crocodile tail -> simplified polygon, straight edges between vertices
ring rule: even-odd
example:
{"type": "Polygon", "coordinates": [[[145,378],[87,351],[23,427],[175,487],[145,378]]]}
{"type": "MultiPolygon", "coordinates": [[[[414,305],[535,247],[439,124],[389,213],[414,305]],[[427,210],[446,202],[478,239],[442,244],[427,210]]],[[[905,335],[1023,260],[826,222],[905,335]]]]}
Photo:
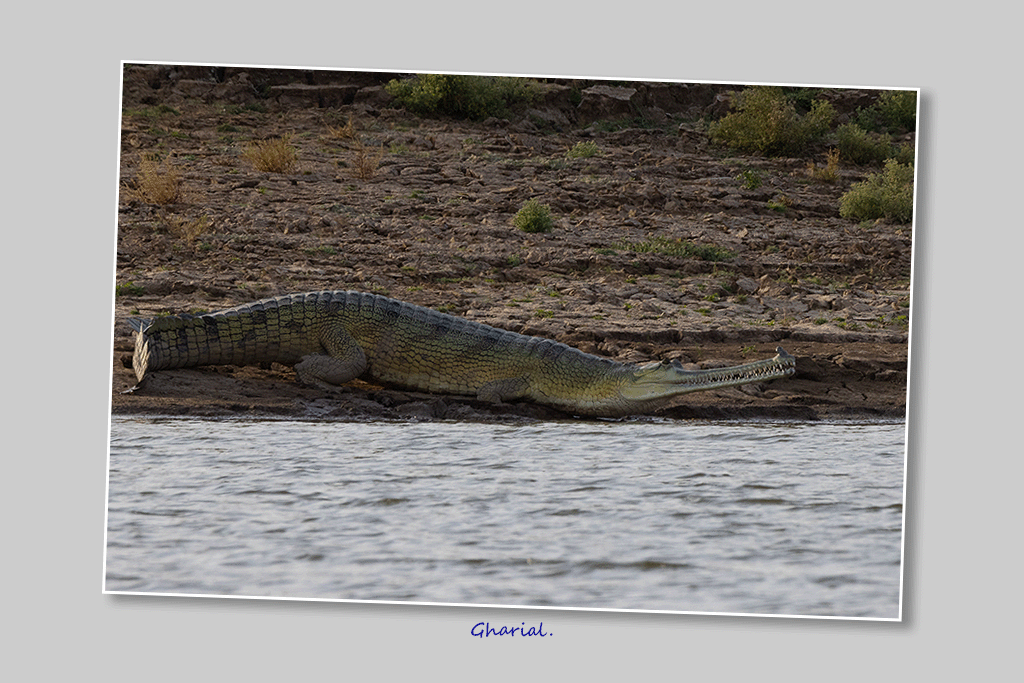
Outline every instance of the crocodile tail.
{"type": "Polygon", "coordinates": [[[150,356],[149,347],[149,340],[144,331],[146,329],[148,321],[136,318],[132,318],[128,322],[136,331],[135,349],[132,360],[134,371],[140,386],[145,377],[149,363],[150,356]]]}
{"type": "Polygon", "coordinates": [[[133,358],[133,368],[140,384],[145,378],[147,372],[151,367],[155,370],[167,366],[169,355],[167,345],[154,336],[162,332],[181,330],[198,325],[202,322],[198,317],[188,314],[184,314],[176,316],[167,316],[148,319],[136,317],[131,317],[126,320],[136,333],[136,340],[133,358]]]}
{"type": "Polygon", "coordinates": [[[127,318],[127,323],[137,332],[141,333],[152,323],[151,319],[146,319],[134,317],[127,318]]]}

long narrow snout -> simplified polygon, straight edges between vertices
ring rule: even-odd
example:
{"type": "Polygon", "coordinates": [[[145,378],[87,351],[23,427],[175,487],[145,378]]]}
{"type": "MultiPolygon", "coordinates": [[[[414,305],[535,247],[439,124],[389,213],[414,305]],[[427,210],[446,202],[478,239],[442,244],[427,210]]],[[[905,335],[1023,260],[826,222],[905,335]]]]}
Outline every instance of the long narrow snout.
{"type": "Polygon", "coordinates": [[[779,346],[773,358],[736,366],[693,371],[684,369],[678,361],[667,361],[651,363],[639,367],[634,371],[633,382],[623,385],[621,392],[623,397],[632,400],[648,400],[674,396],[696,391],[701,391],[781,378],[795,373],[796,359],[779,346]]]}

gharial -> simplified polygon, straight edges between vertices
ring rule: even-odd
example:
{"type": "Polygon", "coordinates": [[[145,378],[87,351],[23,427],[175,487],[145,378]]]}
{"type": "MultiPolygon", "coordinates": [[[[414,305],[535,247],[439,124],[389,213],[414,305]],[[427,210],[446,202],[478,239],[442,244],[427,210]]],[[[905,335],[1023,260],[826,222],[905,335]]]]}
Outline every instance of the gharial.
{"type": "Polygon", "coordinates": [[[526,399],[576,415],[616,417],[656,410],[682,394],[786,377],[795,373],[795,358],[778,346],[775,357],[732,367],[686,371],[678,361],[657,361],[641,365],[618,362],[580,351],[560,342],[511,332],[376,294],[338,290],[285,295],[206,314],[128,319],[136,334],[133,365],[140,387],[148,374],[157,370],[222,364],[243,365],[273,362],[293,364],[299,383],[332,388],[358,378],[413,390],[474,396],[481,401],[498,402],[526,399]]]}

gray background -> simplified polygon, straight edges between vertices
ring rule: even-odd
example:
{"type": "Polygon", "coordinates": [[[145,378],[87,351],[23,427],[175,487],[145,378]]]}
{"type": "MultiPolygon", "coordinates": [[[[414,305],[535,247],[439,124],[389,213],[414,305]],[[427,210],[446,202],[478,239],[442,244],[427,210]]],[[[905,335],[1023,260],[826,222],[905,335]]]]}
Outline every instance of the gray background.
{"type": "Polygon", "coordinates": [[[292,3],[229,9],[187,1],[168,6],[108,2],[105,15],[86,7],[8,9],[4,121],[7,138],[3,267],[6,302],[2,355],[16,379],[6,382],[4,477],[6,671],[70,678],[87,672],[115,680],[339,678],[382,673],[482,680],[521,680],[559,676],[631,679],[649,673],[731,680],[753,676],[794,680],[920,677],[940,673],[985,680],[1009,666],[1011,628],[1021,604],[1016,558],[1020,459],[1010,435],[1019,403],[1012,376],[977,371],[1014,357],[1019,247],[1019,93],[1009,69],[1019,61],[1008,15],[993,3],[927,8],[927,16],[885,1],[830,7],[817,3],[575,5],[576,10],[530,0],[491,10],[478,3],[323,4],[292,3]],[[204,599],[101,595],[112,288],[115,247],[119,62],[132,60],[742,82],[923,88],[913,305],[908,512],[903,623],[204,599]],[[543,621],[550,638],[477,640],[468,631],[479,620],[509,626],[543,621]]]}

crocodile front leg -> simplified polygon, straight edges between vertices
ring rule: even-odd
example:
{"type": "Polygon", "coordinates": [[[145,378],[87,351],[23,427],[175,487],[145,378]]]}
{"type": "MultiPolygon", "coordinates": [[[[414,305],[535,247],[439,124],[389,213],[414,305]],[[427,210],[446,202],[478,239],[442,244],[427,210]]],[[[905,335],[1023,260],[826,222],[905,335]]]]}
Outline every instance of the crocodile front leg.
{"type": "Polygon", "coordinates": [[[305,355],[294,367],[298,380],[301,384],[329,389],[333,389],[362,375],[367,368],[367,359],[363,350],[351,335],[343,331],[338,331],[324,336],[321,341],[326,352],[305,355]]]}

